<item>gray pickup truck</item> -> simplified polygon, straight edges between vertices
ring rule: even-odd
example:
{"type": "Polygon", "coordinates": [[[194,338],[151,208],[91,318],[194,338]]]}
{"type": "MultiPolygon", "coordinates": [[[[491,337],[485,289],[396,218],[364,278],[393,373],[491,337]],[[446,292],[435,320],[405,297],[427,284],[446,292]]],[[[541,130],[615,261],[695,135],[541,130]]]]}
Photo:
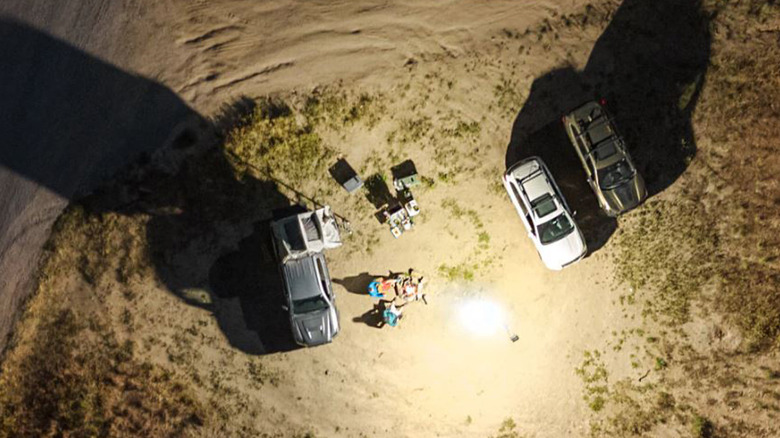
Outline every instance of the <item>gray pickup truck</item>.
{"type": "Polygon", "coordinates": [[[329,208],[324,208],[286,217],[271,223],[272,239],[284,285],[285,309],[289,314],[293,337],[296,343],[303,346],[315,346],[331,342],[340,331],[339,314],[335,304],[335,297],[323,250],[340,246],[341,242],[337,224],[329,208]]]}

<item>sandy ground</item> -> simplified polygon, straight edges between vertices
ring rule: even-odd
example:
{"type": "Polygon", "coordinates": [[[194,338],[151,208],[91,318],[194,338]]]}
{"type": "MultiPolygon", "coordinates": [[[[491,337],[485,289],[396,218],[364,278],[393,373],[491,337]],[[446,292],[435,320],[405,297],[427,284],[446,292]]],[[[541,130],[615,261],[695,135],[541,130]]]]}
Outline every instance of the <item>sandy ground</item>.
{"type": "MultiPolygon", "coordinates": [[[[580,1],[496,1],[465,4],[453,1],[341,2],[245,2],[85,2],[76,7],[70,2],[4,2],[0,7],[6,30],[77,59],[65,77],[78,77],[81,70],[95,70],[98,91],[74,79],[76,93],[62,95],[64,100],[80,99],[81,106],[98,103],[114,93],[120,93],[99,106],[100,114],[65,106],[50,114],[76,112],[64,124],[89,127],[101,113],[110,115],[97,126],[122,125],[122,129],[84,128],[58,151],[42,168],[19,148],[4,154],[0,176],[4,209],[2,224],[2,328],[8,331],[10,312],[22,300],[40,248],[54,219],[71,198],[92,188],[106,173],[139,153],[169,144],[183,125],[213,112],[232,98],[298,90],[304,92],[318,85],[343,81],[346,87],[396,94],[410,80],[415,84],[408,96],[395,99],[396,108],[421,99],[425,72],[452,76],[459,83],[446,107],[481,122],[485,140],[483,176],[419,195],[426,220],[398,242],[370,218],[355,219],[355,225],[379,236],[374,254],[350,254],[346,247],[328,254],[334,279],[415,267],[432,278],[430,305],[412,304],[399,328],[379,330],[352,320],[371,308],[371,299],[336,286],[344,329],[332,345],[262,357],[267,367],[281,374],[281,385],[255,390],[236,374],[228,381],[245,403],[257,406],[262,416],[247,414],[240,420],[271,431],[310,429],[323,436],[485,436],[495,432],[504,419],[514,418],[520,432],[541,437],[582,436],[588,433],[587,406],[583,401],[581,380],[572,370],[582,362],[582,349],[600,347],[611,332],[632,325],[616,304],[608,256],[601,252],[560,273],[546,271],[504,194],[485,194],[487,185],[501,174],[514,115],[477,114],[473,108],[487,108],[496,82],[511,61],[523,65],[512,70],[526,91],[535,77],[563,63],[582,68],[600,29],[592,29],[579,38],[571,38],[567,49],[510,55],[495,41],[504,28],[521,32],[549,17],[578,8],[580,1]],[[439,205],[448,196],[483,213],[485,228],[493,240],[488,255],[498,262],[469,283],[449,283],[436,270],[443,263],[460,263],[473,235],[468,223],[454,219],[439,205]],[[467,332],[457,318],[462,304],[475,297],[495,301],[506,313],[508,326],[521,337],[513,344],[503,329],[482,338],[467,332]],[[466,66],[473,62],[487,66],[471,78],[466,66]],[[131,143],[115,155],[111,147],[131,143]]],[[[216,341],[194,362],[203,368],[251,362],[253,358],[224,359],[230,349],[208,312],[185,305],[154,282],[133,286],[147,295],[138,305],[148,336],[168,332],[196,320],[209,320],[204,336],[216,341]]],[[[355,132],[336,148],[355,163],[368,160],[378,133],[355,132]]],[[[42,127],[48,118],[40,117],[14,132],[21,144],[50,147],[71,128],[59,126],[36,141],[25,142],[23,134],[42,127]]],[[[62,83],[38,72],[53,68],[46,56],[19,61],[21,75],[38,77],[38,88],[62,83]]],[[[422,170],[436,166],[429,152],[407,149],[422,170]]],[[[29,96],[21,94],[7,104],[11,109],[30,108],[29,96]]],[[[617,377],[632,372],[626,364],[615,367],[617,377]]],[[[165,363],[154,346],[147,354],[165,363]]]]}
{"type": "Polygon", "coordinates": [[[475,47],[504,26],[523,27],[538,21],[564,5],[533,1],[519,7],[514,2],[492,2],[463,7],[453,2],[257,2],[124,2],[92,1],[80,2],[8,1],[0,4],[3,32],[17,43],[4,45],[3,63],[14,67],[3,71],[3,131],[11,133],[0,168],[3,183],[0,258],[2,268],[0,334],[3,345],[17,309],[32,288],[29,281],[50,225],[73,194],[89,192],[101,179],[142,152],[159,148],[195,117],[188,106],[208,115],[232,98],[243,95],[255,96],[300,87],[311,87],[340,80],[379,83],[404,73],[401,68],[408,59],[453,56],[475,47]],[[141,131],[128,140],[129,130],[141,131]],[[47,110],[32,111],[38,104],[47,110]]]}

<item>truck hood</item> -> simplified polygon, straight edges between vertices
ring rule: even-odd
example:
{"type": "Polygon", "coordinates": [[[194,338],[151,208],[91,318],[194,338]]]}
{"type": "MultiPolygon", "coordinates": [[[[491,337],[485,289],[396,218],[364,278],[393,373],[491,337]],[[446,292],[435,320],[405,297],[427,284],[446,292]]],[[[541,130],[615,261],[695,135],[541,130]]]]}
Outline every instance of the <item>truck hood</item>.
{"type": "Polygon", "coordinates": [[[609,208],[608,214],[615,216],[626,212],[632,209],[641,203],[647,197],[647,192],[642,178],[637,172],[632,179],[611,190],[603,190],[604,200],[609,208]]]}
{"type": "Polygon", "coordinates": [[[331,342],[333,338],[339,331],[338,321],[336,316],[333,311],[329,309],[293,316],[292,321],[293,331],[296,343],[306,346],[315,346],[331,342]]]}

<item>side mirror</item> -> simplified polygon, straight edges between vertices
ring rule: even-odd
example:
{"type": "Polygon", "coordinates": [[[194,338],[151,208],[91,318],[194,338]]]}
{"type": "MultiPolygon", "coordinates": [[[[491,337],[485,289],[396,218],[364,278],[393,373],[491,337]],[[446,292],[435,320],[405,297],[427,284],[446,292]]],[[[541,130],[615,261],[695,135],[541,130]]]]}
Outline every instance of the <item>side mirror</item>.
{"type": "Polygon", "coordinates": [[[577,216],[577,211],[575,211],[577,210],[573,211],[572,216],[575,217],[577,216]]]}
{"type": "Polygon", "coordinates": [[[289,311],[289,307],[286,305],[282,305],[281,308],[285,311],[289,311]]]}

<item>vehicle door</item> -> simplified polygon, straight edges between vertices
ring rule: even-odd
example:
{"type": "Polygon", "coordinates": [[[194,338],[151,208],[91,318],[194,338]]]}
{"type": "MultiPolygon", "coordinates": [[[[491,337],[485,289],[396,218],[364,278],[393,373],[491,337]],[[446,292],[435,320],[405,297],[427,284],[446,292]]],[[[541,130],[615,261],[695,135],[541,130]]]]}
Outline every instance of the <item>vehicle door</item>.
{"type": "Polygon", "coordinates": [[[288,279],[287,274],[284,268],[284,263],[280,263],[278,266],[278,272],[282,282],[282,291],[284,300],[282,305],[282,309],[288,312],[291,319],[293,315],[293,308],[292,303],[291,292],[288,279]]]}
{"type": "Polygon", "coordinates": [[[323,254],[319,254],[315,256],[315,262],[318,279],[320,286],[321,290],[325,295],[331,302],[335,301],[335,295],[333,291],[329,274],[325,261],[323,254]]]}
{"type": "Polygon", "coordinates": [[[587,176],[587,182],[595,192],[599,191],[597,176],[597,174],[594,163],[594,160],[591,154],[588,158],[586,162],[585,169],[587,176]]]}
{"type": "Polygon", "coordinates": [[[530,234],[535,235],[535,230],[529,208],[525,205],[525,198],[521,194],[519,190],[515,181],[511,181],[510,184],[511,187],[516,200],[516,204],[519,210],[518,212],[526,228],[530,234]]]}
{"type": "Polygon", "coordinates": [[[335,332],[339,331],[339,324],[340,313],[337,306],[335,304],[335,294],[333,290],[331,280],[324,255],[321,253],[315,257],[315,262],[318,279],[321,286],[320,286],[330,303],[331,309],[336,313],[336,319],[332,321],[335,326],[335,332]]]}
{"type": "Polygon", "coordinates": [[[590,149],[589,145],[585,138],[584,133],[580,128],[576,121],[572,126],[572,131],[574,134],[574,146],[581,163],[585,166],[590,149]]]}
{"type": "Polygon", "coordinates": [[[618,143],[618,147],[624,158],[629,165],[632,171],[636,171],[636,167],[634,162],[629,153],[626,145],[622,138],[621,137],[618,143]]]}

